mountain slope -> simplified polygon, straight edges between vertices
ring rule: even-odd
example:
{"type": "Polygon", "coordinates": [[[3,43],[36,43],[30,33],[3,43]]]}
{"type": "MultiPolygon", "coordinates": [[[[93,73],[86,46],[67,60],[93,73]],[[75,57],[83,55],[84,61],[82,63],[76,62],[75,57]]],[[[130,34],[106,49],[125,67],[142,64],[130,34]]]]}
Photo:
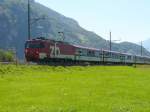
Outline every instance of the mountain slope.
{"type": "MultiPolygon", "coordinates": [[[[54,39],[58,40],[62,38],[58,35],[58,32],[64,32],[65,36],[65,41],[72,43],[90,47],[94,47],[102,49],[108,49],[109,47],[109,42],[105,40],[104,39],[93,32],[88,31],[79,26],[79,24],[74,20],[70,18],[68,18],[50,9],[32,0],[31,3],[31,10],[32,8],[31,15],[31,21],[32,19],[42,17],[43,15],[47,18],[46,19],[35,22],[32,25],[31,30],[32,34],[31,32],[32,37],[43,36],[47,36],[45,37],[54,39]]],[[[23,55],[24,48],[24,44],[27,39],[27,0],[1,0],[0,3],[0,48],[6,49],[12,47],[16,47],[18,54],[19,57],[22,58],[24,54],[23,55]]],[[[122,44],[115,44],[115,42],[112,46],[113,48],[111,49],[123,52],[131,52],[135,54],[140,54],[139,50],[139,46],[131,43],[126,44],[120,43],[122,44]]],[[[150,55],[150,53],[145,50],[144,49],[144,54],[146,55],[150,55]]]]}
{"type": "Polygon", "coordinates": [[[143,46],[150,51],[150,39],[146,39],[148,40],[143,41],[143,46]]]}
{"type": "MultiPolygon", "coordinates": [[[[129,51],[127,52],[134,55],[141,55],[141,46],[139,46],[139,45],[128,42],[121,42],[123,43],[119,43],[121,44],[120,47],[121,51],[124,52],[129,51]],[[134,50],[135,51],[132,50],[133,48],[134,50]],[[138,53],[139,54],[137,54],[137,53],[138,53]]],[[[144,54],[143,55],[149,56],[149,52],[143,47],[144,54]]]]}

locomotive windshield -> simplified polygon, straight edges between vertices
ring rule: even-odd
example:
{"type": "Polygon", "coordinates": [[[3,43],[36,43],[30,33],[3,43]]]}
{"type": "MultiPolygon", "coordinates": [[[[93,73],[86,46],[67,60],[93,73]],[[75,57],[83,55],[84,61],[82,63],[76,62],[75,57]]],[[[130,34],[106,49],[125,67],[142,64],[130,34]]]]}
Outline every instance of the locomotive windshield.
{"type": "Polygon", "coordinates": [[[25,44],[25,48],[44,48],[45,47],[43,43],[32,43],[28,42],[25,44]]]}

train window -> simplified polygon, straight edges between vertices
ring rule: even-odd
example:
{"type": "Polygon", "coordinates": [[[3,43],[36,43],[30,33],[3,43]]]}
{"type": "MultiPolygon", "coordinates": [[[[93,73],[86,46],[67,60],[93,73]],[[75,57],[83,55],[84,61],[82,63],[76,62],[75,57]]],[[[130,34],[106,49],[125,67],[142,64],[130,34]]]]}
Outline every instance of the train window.
{"type": "Polygon", "coordinates": [[[83,51],[78,51],[79,54],[83,53],[81,52],[83,51]]]}
{"type": "Polygon", "coordinates": [[[113,52],[111,57],[114,59],[119,59],[119,54],[115,53],[114,54],[113,52]]]}
{"type": "Polygon", "coordinates": [[[107,58],[111,57],[111,53],[109,52],[104,52],[104,56],[107,58]]]}
{"type": "Polygon", "coordinates": [[[111,57],[114,59],[115,59],[115,54],[112,53],[111,57]]]}
{"type": "Polygon", "coordinates": [[[116,59],[116,54],[112,53],[111,56],[113,59],[116,59]]]}
{"type": "Polygon", "coordinates": [[[88,51],[88,56],[92,56],[91,57],[95,56],[95,52],[93,51],[88,51]]]}
{"type": "Polygon", "coordinates": [[[117,57],[117,55],[113,53],[112,52],[112,56],[110,56],[114,59],[118,58],[117,57]]]}
{"type": "Polygon", "coordinates": [[[127,60],[131,60],[131,56],[127,56],[127,60]]]}
{"type": "Polygon", "coordinates": [[[103,51],[101,51],[100,50],[99,55],[103,56],[103,51]]]}
{"type": "Polygon", "coordinates": [[[100,54],[97,50],[95,53],[96,58],[97,57],[101,56],[100,55],[100,54]]]}
{"type": "Polygon", "coordinates": [[[25,46],[25,48],[44,48],[46,46],[42,43],[26,43],[25,46]]]}
{"type": "Polygon", "coordinates": [[[92,56],[95,56],[95,51],[90,52],[92,53],[92,56]]]}
{"type": "Polygon", "coordinates": [[[120,55],[120,59],[125,59],[125,55],[120,55]]]}
{"type": "Polygon", "coordinates": [[[87,50],[85,49],[82,50],[82,55],[85,56],[87,56],[87,50]]]}
{"type": "Polygon", "coordinates": [[[77,52],[77,53],[80,57],[83,53],[82,49],[78,49],[77,52]]]}

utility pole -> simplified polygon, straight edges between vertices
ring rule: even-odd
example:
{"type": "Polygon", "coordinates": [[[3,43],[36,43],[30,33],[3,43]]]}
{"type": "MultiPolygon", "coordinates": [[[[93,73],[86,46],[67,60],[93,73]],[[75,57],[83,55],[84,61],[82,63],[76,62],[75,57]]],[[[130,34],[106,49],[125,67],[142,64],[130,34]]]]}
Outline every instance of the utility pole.
{"type": "Polygon", "coordinates": [[[112,49],[112,33],[110,31],[110,52],[112,49]]]}
{"type": "Polygon", "coordinates": [[[143,54],[143,44],[141,40],[141,57],[143,54]]]}
{"type": "Polygon", "coordinates": [[[15,49],[15,53],[16,61],[15,59],[16,63],[15,61],[17,67],[18,64],[18,60],[17,55],[17,49],[15,49]]]}
{"type": "Polygon", "coordinates": [[[30,0],[28,0],[28,40],[32,39],[31,38],[31,31],[30,18],[30,0]]]}

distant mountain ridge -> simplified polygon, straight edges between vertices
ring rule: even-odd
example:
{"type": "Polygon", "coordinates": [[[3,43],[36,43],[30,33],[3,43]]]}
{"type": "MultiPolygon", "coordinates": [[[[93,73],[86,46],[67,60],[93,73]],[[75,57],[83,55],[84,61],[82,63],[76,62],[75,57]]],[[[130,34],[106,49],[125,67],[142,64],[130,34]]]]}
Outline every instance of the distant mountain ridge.
{"type": "MultiPolygon", "coordinates": [[[[85,46],[88,47],[92,47],[102,49],[109,49],[109,42],[93,32],[85,30],[74,20],[56,12],[38,3],[33,0],[31,0],[31,19],[40,17],[44,15],[45,17],[46,15],[46,19],[33,23],[31,29],[32,34],[31,34],[33,39],[33,37],[45,36],[45,37],[57,40],[61,39],[58,33],[59,32],[64,32],[65,36],[65,41],[79,45],[85,46]]],[[[27,0],[1,0],[0,3],[0,48],[6,49],[11,47],[15,47],[17,48],[18,56],[23,59],[24,51],[24,44],[27,39],[27,0]]],[[[136,55],[140,54],[140,47],[139,45],[127,42],[122,42],[124,43],[117,44],[113,43],[112,46],[112,50],[122,52],[136,54],[136,55]]],[[[144,50],[144,55],[149,55],[150,57],[150,53],[145,49],[144,50]]]]}
{"type": "Polygon", "coordinates": [[[142,42],[144,47],[148,50],[150,51],[150,38],[142,42]]]}

